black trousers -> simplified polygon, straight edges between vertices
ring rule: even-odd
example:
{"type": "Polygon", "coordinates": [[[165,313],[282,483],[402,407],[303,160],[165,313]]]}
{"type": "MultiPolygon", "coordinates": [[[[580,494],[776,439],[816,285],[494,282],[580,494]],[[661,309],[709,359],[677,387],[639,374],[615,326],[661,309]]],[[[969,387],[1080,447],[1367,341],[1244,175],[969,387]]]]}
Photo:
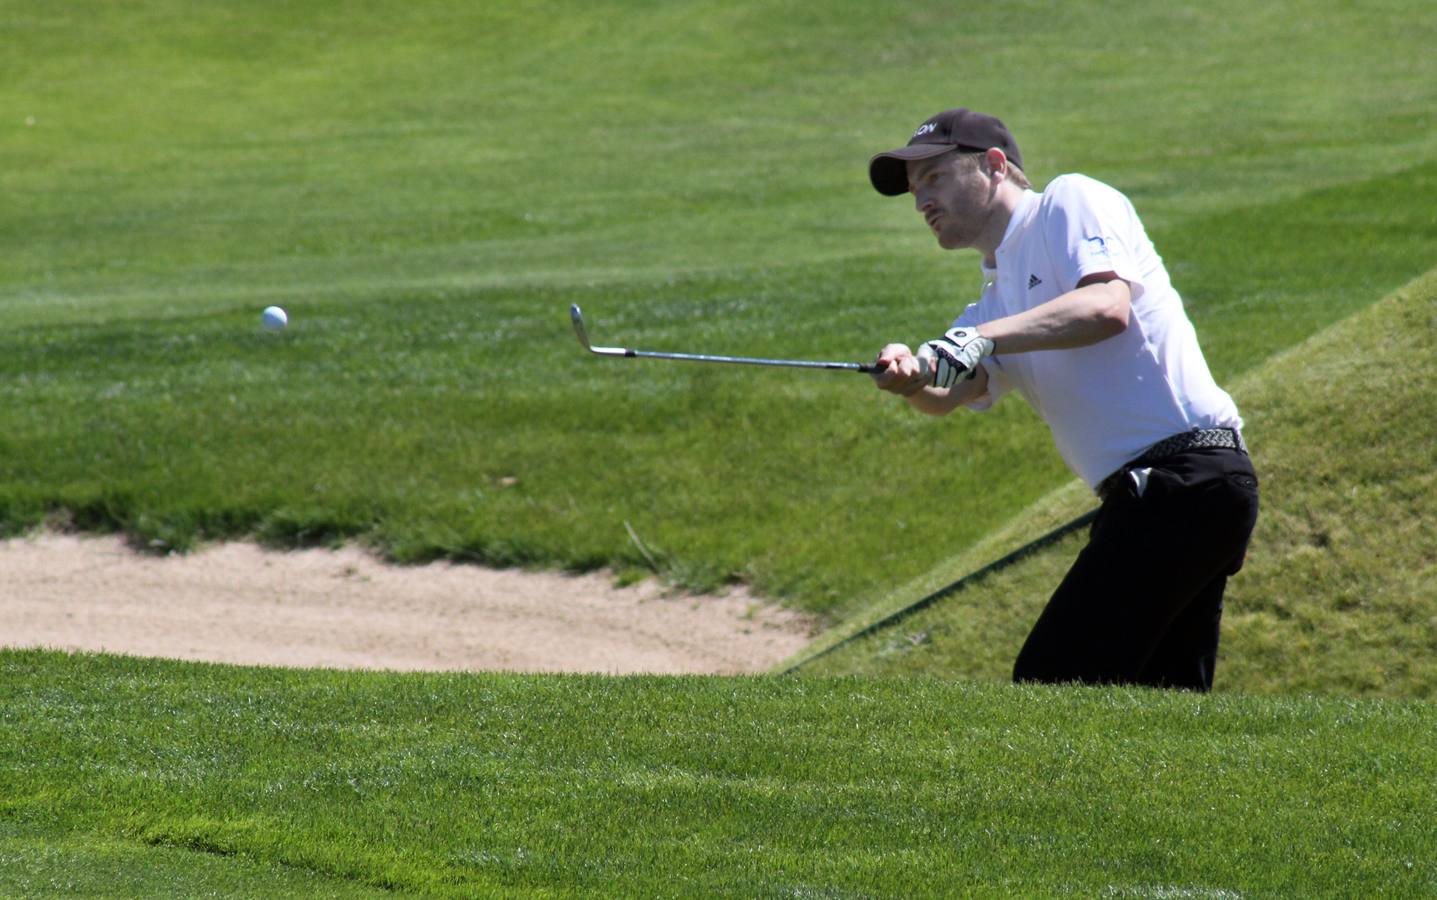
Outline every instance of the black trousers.
{"type": "Polygon", "coordinates": [[[1223,593],[1229,576],[1240,570],[1258,513],[1258,483],[1248,455],[1235,449],[1192,449],[1152,463],[1143,488],[1129,475],[1108,493],[1090,530],[1090,540],[1056,591],[1023,646],[1014,667],[1014,681],[1131,684],[1210,691],[1217,657],[1223,593]]]}

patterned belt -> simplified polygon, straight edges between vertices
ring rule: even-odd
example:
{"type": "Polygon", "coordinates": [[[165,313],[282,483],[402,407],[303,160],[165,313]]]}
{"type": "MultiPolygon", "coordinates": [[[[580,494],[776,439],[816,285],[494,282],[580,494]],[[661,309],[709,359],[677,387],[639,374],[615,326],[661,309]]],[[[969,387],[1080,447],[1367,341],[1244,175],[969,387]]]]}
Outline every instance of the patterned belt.
{"type": "Polygon", "coordinates": [[[1153,463],[1182,452],[1195,449],[1237,449],[1246,455],[1247,449],[1239,431],[1231,428],[1212,428],[1208,429],[1196,429],[1174,435],[1151,446],[1136,458],[1126,464],[1099,483],[1096,492],[1100,498],[1106,499],[1113,490],[1117,488],[1129,470],[1153,463]]]}

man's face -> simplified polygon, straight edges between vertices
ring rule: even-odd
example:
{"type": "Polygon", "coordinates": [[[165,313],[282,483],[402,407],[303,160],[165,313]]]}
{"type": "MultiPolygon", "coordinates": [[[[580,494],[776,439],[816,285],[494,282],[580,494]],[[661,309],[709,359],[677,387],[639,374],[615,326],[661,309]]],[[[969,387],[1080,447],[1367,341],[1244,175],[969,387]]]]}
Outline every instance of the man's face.
{"type": "Polygon", "coordinates": [[[906,163],[910,192],[915,196],[915,207],[944,249],[957,249],[973,247],[991,214],[994,201],[993,183],[984,173],[981,166],[975,167],[972,160],[962,159],[958,153],[950,152],[940,156],[906,163]]]}

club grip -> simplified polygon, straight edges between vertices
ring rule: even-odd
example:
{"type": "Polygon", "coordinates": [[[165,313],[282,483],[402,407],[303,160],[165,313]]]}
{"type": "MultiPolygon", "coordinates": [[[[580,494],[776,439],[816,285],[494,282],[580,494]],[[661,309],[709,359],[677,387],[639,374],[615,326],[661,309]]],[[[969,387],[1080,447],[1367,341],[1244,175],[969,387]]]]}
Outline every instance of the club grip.
{"type": "MultiPolygon", "coordinates": [[[[914,357],[917,361],[919,366],[921,376],[926,380],[931,382],[932,376],[932,360],[924,356],[915,355],[914,357]]],[[[878,373],[884,371],[888,366],[882,365],[875,361],[874,363],[862,364],[858,367],[858,371],[870,374],[878,373]]]]}

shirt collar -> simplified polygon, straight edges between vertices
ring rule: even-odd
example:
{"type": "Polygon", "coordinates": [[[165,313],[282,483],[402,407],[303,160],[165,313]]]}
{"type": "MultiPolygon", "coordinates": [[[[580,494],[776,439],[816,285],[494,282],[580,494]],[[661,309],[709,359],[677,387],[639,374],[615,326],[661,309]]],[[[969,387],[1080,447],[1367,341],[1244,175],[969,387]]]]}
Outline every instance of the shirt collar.
{"type": "MultiPolygon", "coordinates": [[[[1024,228],[1035,215],[1040,197],[1038,193],[1026,188],[1015,206],[1005,229],[1005,233],[995,253],[995,257],[1006,253],[1009,243],[1017,232],[1024,228]]],[[[988,266],[985,258],[980,258],[980,266],[982,270],[985,286],[996,279],[998,269],[988,266]]]]}
{"type": "Polygon", "coordinates": [[[1005,230],[1005,234],[998,248],[998,252],[1003,252],[1005,247],[1018,231],[1025,227],[1036,212],[1039,194],[1030,189],[1025,189],[1015,207],[1005,230]]]}

